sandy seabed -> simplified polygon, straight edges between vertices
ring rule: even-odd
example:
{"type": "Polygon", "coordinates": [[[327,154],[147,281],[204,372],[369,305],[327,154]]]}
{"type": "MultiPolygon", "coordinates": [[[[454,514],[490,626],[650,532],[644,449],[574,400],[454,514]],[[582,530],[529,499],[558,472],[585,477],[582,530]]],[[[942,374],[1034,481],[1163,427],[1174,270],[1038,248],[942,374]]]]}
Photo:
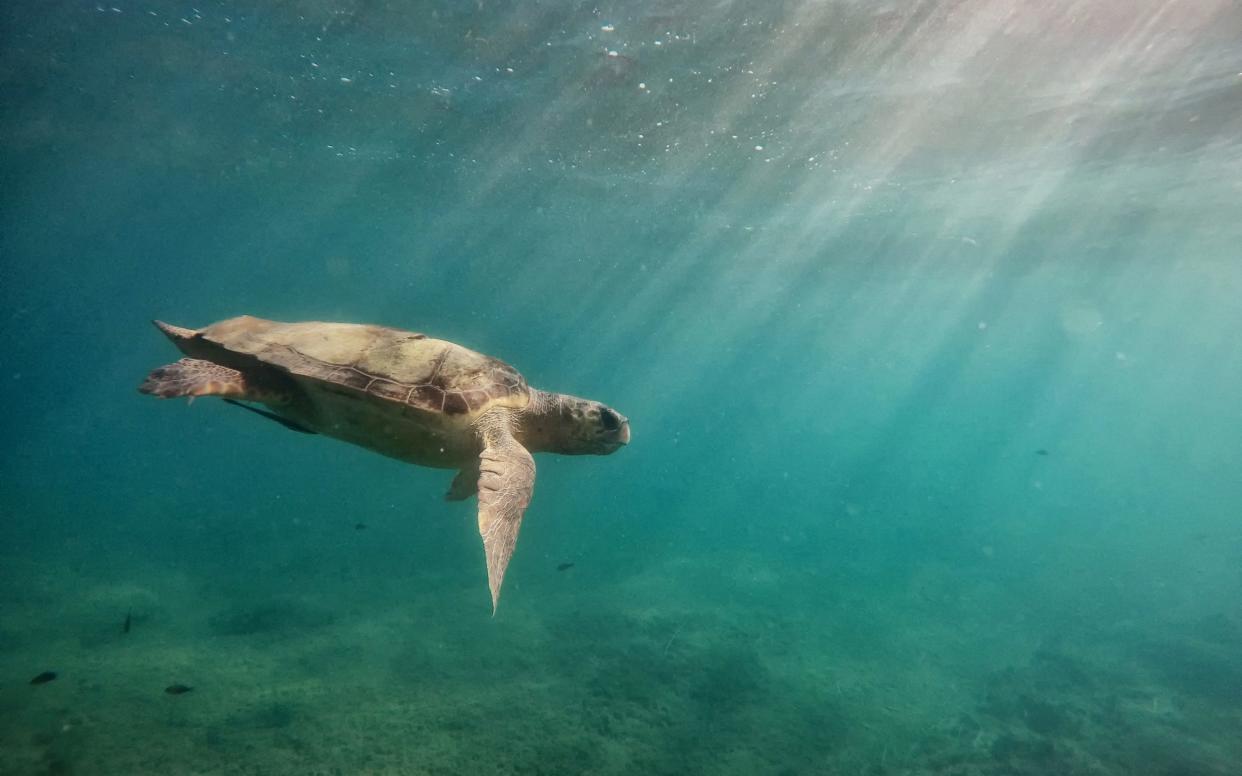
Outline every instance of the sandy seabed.
{"type": "Polygon", "coordinates": [[[847,569],[832,577],[766,567],[761,558],[733,557],[714,562],[676,558],[621,579],[604,579],[583,562],[564,572],[535,560],[522,564],[494,620],[472,579],[427,573],[349,584],[325,577],[309,589],[238,592],[165,567],[116,577],[8,559],[0,637],[0,772],[18,774],[315,774],[800,773],[996,775],[1006,774],[1231,775],[1242,760],[1242,625],[1223,614],[1175,624],[1122,620],[1106,626],[1055,622],[999,584],[964,585],[949,569],[925,568],[901,586],[881,588],[853,582],[847,569]],[[29,679],[45,669],[59,672],[55,681],[30,686],[29,679]],[[174,682],[194,687],[180,696],[163,692],[174,682]]]}

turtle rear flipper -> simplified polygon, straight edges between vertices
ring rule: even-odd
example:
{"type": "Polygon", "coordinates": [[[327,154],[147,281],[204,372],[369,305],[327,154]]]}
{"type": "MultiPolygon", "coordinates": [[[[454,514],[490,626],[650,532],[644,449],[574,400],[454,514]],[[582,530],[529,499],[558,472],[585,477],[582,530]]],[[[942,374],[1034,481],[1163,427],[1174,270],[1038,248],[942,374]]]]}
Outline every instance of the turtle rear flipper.
{"type": "Polygon", "coordinates": [[[139,387],[140,392],[164,398],[208,396],[222,396],[246,399],[252,397],[244,376],[240,371],[208,361],[189,358],[183,358],[177,362],[153,370],[139,387]]]}

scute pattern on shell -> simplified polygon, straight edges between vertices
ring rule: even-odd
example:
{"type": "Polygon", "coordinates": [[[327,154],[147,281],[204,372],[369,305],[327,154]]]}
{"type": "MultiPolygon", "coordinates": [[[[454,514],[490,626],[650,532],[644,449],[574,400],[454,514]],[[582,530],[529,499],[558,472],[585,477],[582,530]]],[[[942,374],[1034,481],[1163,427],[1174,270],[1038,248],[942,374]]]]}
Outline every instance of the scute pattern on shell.
{"type": "Polygon", "coordinates": [[[243,316],[214,324],[201,332],[206,338],[236,352],[245,353],[297,375],[358,391],[381,400],[396,402],[420,409],[451,414],[477,413],[494,404],[520,408],[528,404],[530,393],[524,378],[509,364],[449,342],[430,338],[421,334],[378,326],[326,323],[281,323],[243,316]]]}

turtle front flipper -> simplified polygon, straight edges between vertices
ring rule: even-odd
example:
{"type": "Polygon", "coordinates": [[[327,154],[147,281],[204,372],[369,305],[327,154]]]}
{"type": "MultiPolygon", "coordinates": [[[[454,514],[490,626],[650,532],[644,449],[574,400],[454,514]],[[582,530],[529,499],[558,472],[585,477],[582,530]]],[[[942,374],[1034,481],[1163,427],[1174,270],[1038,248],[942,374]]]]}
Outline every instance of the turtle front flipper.
{"type": "Polygon", "coordinates": [[[183,358],[177,362],[153,370],[139,387],[140,392],[163,398],[209,396],[220,396],[240,398],[253,398],[244,376],[240,371],[201,359],[183,358]]]}
{"type": "Polygon", "coordinates": [[[454,478],[448,491],[445,495],[446,501],[461,501],[469,498],[477,493],[480,474],[479,458],[475,458],[471,463],[463,467],[454,478]]]}
{"type": "Polygon", "coordinates": [[[535,476],[535,465],[532,455],[512,436],[508,412],[491,411],[479,420],[483,430],[484,448],[480,454],[480,473],[478,481],[478,522],[485,549],[489,585],[495,614],[504,575],[515,546],[522,519],[532,495],[535,476]]]}

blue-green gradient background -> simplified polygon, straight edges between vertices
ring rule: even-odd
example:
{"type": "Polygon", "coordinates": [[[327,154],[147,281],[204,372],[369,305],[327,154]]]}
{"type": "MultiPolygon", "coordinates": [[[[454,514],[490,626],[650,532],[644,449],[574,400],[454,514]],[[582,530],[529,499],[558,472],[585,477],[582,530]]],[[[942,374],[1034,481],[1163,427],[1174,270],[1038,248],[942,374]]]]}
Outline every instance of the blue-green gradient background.
{"type": "Polygon", "coordinates": [[[1242,774],[1242,301],[1242,11],[1225,0],[868,2],[216,2],[22,0],[0,6],[0,426],[0,773],[495,774],[1242,774]],[[414,468],[321,438],[302,437],[217,401],[159,402],[134,391],[147,371],[178,356],[148,320],[198,326],[236,315],[382,323],[452,340],[515,364],[534,386],[601,399],[632,418],[634,442],[610,458],[545,458],[497,616],[492,620],[472,505],[441,500],[452,473],[414,468]]]}

